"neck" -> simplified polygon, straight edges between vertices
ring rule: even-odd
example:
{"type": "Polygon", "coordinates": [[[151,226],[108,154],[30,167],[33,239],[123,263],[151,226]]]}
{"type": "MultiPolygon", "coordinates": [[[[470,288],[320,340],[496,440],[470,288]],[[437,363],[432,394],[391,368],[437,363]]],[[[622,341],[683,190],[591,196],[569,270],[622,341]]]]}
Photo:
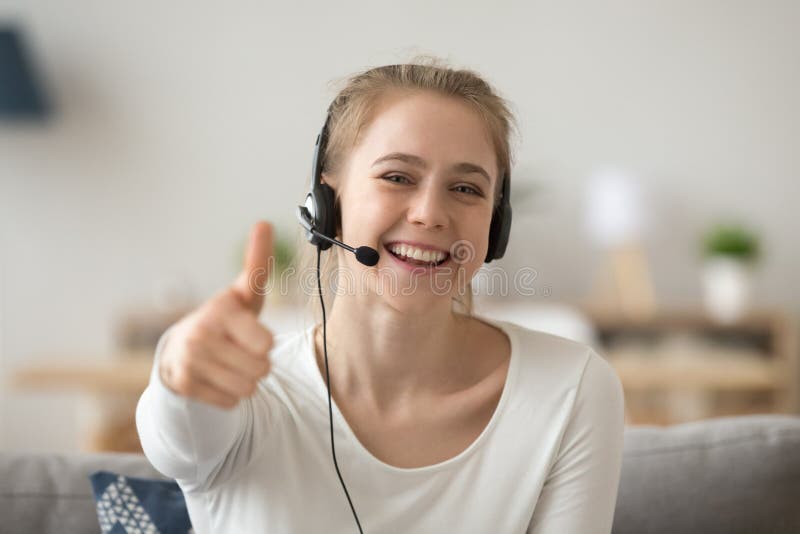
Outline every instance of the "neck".
{"type": "MultiPolygon", "coordinates": [[[[385,412],[416,399],[457,389],[464,376],[463,348],[467,345],[467,327],[469,319],[452,312],[449,299],[439,299],[432,305],[416,311],[400,311],[383,302],[358,302],[364,296],[337,296],[327,321],[327,352],[332,392],[368,403],[379,412],[385,412]]],[[[317,362],[324,380],[325,372],[322,324],[315,329],[315,343],[317,351],[317,362]]]]}

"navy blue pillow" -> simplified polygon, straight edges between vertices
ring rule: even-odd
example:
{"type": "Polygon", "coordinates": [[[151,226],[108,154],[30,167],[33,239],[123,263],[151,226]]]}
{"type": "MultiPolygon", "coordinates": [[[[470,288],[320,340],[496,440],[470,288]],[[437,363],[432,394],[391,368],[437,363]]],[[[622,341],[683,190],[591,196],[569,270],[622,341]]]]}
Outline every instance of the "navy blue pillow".
{"type": "Polygon", "coordinates": [[[89,476],[93,490],[99,522],[103,533],[118,534],[148,533],[175,534],[185,534],[193,532],[184,497],[176,481],[128,477],[106,471],[97,471],[89,476]]]}

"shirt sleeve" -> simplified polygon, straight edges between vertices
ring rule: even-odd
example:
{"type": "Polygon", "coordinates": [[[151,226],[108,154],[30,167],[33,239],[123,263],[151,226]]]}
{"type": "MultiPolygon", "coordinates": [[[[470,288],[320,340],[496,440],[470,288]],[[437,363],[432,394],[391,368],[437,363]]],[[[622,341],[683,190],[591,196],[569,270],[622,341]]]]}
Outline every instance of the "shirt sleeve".
{"type": "Polygon", "coordinates": [[[621,469],[624,429],[624,395],[620,380],[609,363],[591,349],[578,386],[570,419],[567,424],[559,449],[534,510],[527,534],[558,534],[568,532],[607,534],[611,532],[621,469]]]}
{"type": "MultiPolygon", "coordinates": [[[[180,482],[183,489],[190,491],[206,487],[216,476],[224,476],[224,461],[236,444],[240,442],[248,429],[248,420],[252,420],[252,403],[243,398],[231,411],[177,394],[170,389],[162,382],[159,372],[159,364],[165,343],[172,330],[171,326],[160,338],[157,345],[149,383],[138,402],[136,412],[136,424],[144,454],[158,471],[180,482]]],[[[249,451],[243,451],[239,459],[247,459],[249,451]]]]}

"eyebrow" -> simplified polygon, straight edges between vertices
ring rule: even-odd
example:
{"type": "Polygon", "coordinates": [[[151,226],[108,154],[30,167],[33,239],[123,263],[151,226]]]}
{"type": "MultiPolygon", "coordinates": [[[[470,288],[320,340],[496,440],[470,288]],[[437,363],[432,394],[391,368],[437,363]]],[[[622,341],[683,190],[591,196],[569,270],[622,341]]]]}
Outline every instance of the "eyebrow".
{"type": "MultiPolygon", "coordinates": [[[[427,168],[427,164],[424,159],[418,156],[410,154],[398,152],[393,152],[380,157],[373,162],[372,167],[384,162],[394,160],[403,162],[421,168],[427,168]]],[[[489,175],[485,169],[479,165],[467,162],[463,162],[455,164],[451,168],[453,171],[461,173],[476,173],[481,174],[491,185],[491,180],[489,175]]]]}

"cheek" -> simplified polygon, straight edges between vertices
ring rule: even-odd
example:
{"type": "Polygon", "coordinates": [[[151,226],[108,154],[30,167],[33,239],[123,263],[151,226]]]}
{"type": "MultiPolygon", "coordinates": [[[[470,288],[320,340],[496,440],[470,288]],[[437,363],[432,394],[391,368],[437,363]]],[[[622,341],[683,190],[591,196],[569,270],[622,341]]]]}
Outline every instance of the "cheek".
{"type": "Polygon", "coordinates": [[[400,203],[394,198],[383,195],[379,192],[371,192],[365,188],[364,192],[354,197],[355,212],[357,212],[356,217],[363,222],[378,222],[386,220],[399,213],[402,207],[400,203]]]}
{"type": "Polygon", "coordinates": [[[380,236],[397,216],[390,210],[391,206],[383,205],[367,196],[355,196],[349,199],[351,208],[347,208],[342,214],[342,224],[341,231],[344,238],[358,241],[358,243],[347,243],[353,246],[368,245],[372,246],[374,241],[379,240],[380,236]]]}
{"type": "Polygon", "coordinates": [[[460,278],[470,280],[482,266],[488,249],[488,233],[489,223],[481,220],[473,215],[472,221],[479,220],[478,224],[471,224],[467,227],[461,227],[457,233],[463,237],[454,243],[450,250],[453,263],[453,267],[461,271],[460,278]]]}
{"type": "Polygon", "coordinates": [[[468,228],[464,228],[464,234],[474,246],[476,255],[481,260],[485,255],[488,248],[489,236],[489,232],[491,221],[491,216],[485,214],[482,216],[474,216],[469,219],[470,223],[468,228]]]}

